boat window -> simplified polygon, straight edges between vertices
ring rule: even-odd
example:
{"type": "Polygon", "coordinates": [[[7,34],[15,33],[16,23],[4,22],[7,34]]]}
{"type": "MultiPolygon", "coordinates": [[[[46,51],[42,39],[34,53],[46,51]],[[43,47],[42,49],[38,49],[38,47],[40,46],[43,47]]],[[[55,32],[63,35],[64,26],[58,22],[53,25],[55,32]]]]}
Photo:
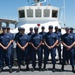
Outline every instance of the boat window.
{"type": "Polygon", "coordinates": [[[50,15],[50,10],[48,9],[44,9],[44,17],[49,17],[50,15]]]}
{"type": "Polygon", "coordinates": [[[31,9],[27,9],[27,17],[33,17],[33,10],[31,9]]]}
{"type": "Polygon", "coordinates": [[[41,9],[36,9],[35,12],[35,17],[41,17],[42,16],[42,12],[41,9]]]}
{"type": "Polygon", "coordinates": [[[25,13],[24,10],[19,10],[19,18],[24,18],[25,17],[25,13]]]}
{"type": "Polygon", "coordinates": [[[52,17],[53,17],[57,18],[58,10],[52,10],[52,17]]]}

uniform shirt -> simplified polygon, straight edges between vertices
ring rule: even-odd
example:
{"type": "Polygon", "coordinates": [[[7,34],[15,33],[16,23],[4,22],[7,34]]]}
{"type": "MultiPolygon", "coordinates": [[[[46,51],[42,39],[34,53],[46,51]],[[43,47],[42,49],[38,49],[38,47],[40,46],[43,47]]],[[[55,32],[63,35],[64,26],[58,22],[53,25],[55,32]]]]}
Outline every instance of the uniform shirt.
{"type": "Polygon", "coordinates": [[[31,38],[31,42],[35,45],[33,46],[38,46],[42,40],[42,36],[39,34],[33,34],[31,38]]]}
{"type": "Polygon", "coordinates": [[[7,46],[11,40],[15,39],[14,38],[13,34],[9,33],[3,34],[3,32],[0,36],[0,40],[2,45],[7,46]]]}
{"type": "Polygon", "coordinates": [[[18,40],[17,41],[21,46],[25,46],[26,44],[29,40],[28,35],[25,34],[23,35],[20,34],[18,40]]]}
{"type": "Polygon", "coordinates": [[[75,38],[74,34],[70,33],[70,34],[65,33],[64,36],[63,34],[61,39],[66,45],[71,46],[69,45],[73,44],[74,40],[75,42],[75,38]]]}
{"type": "Polygon", "coordinates": [[[15,38],[14,39],[16,43],[18,39],[18,38],[20,34],[21,33],[16,33],[15,38]]]}
{"type": "Polygon", "coordinates": [[[43,40],[42,41],[44,40],[44,35],[45,37],[46,32],[40,32],[39,34],[41,35],[43,40]]]}
{"type": "Polygon", "coordinates": [[[53,44],[57,41],[55,40],[58,40],[58,36],[54,33],[53,32],[51,33],[48,32],[48,34],[47,32],[44,38],[47,44],[50,46],[55,45],[53,44]]]}
{"type": "MultiPolygon", "coordinates": [[[[74,31],[72,34],[75,36],[75,35],[74,31]]],[[[75,46],[74,47],[75,49],[75,46]]]]}
{"type": "Polygon", "coordinates": [[[29,33],[27,34],[29,37],[29,43],[31,39],[31,36],[35,33],[29,33]]]}
{"type": "MultiPolygon", "coordinates": [[[[7,34],[11,35],[11,40],[14,40],[14,35],[12,33],[9,33],[7,34]]],[[[13,43],[12,44],[13,46],[13,43]]]]}
{"type": "Polygon", "coordinates": [[[61,32],[57,31],[59,32],[54,32],[57,34],[58,38],[58,42],[62,41],[61,40],[61,36],[62,36],[61,32]]]}

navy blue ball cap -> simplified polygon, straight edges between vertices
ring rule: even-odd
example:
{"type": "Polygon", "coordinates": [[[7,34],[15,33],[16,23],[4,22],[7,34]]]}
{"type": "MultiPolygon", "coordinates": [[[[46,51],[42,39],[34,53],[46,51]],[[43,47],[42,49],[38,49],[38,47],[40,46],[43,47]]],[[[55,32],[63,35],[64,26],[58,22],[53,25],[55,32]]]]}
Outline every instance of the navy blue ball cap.
{"type": "Polygon", "coordinates": [[[64,29],[68,30],[71,28],[67,27],[64,29]]]}
{"type": "Polygon", "coordinates": [[[41,29],[45,29],[44,25],[43,27],[42,25],[41,29]]]}
{"type": "Polygon", "coordinates": [[[50,24],[49,29],[53,29],[53,26],[51,25],[50,24]]]}
{"type": "Polygon", "coordinates": [[[30,30],[33,30],[32,26],[31,28],[30,26],[30,30]]]}
{"type": "Polygon", "coordinates": [[[58,29],[58,26],[55,26],[55,29],[58,29]]]}
{"type": "Polygon", "coordinates": [[[2,29],[7,29],[7,27],[5,26],[3,26],[2,29]]]}
{"type": "Polygon", "coordinates": [[[18,27],[18,30],[21,30],[21,27],[18,27]]]}
{"type": "Polygon", "coordinates": [[[70,30],[74,30],[74,28],[72,27],[70,27],[70,30]]]}
{"type": "Polygon", "coordinates": [[[21,28],[21,30],[25,31],[25,28],[21,28]]]}
{"type": "Polygon", "coordinates": [[[34,27],[34,30],[38,30],[38,27],[34,27]]]}

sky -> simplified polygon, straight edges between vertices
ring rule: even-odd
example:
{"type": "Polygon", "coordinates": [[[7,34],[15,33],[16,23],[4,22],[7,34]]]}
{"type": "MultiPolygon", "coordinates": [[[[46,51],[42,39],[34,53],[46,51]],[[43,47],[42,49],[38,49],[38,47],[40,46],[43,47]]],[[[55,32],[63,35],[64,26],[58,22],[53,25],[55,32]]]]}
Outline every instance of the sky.
{"type": "MultiPolygon", "coordinates": [[[[27,2],[27,0],[0,0],[0,18],[14,19],[14,20],[18,20],[18,13],[17,10],[19,7],[25,6],[25,5],[31,5],[31,3],[33,3],[33,0],[29,0],[29,2],[27,2]],[[30,3],[29,3],[30,2],[30,3]]],[[[72,26],[73,28],[75,28],[75,0],[65,0],[65,23],[66,23],[66,26],[71,27],[72,26]]],[[[62,8],[63,7],[63,0],[47,0],[47,3],[42,4],[45,5],[47,4],[50,3],[50,5],[52,5],[52,6],[56,6],[56,7],[62,8]]]]}

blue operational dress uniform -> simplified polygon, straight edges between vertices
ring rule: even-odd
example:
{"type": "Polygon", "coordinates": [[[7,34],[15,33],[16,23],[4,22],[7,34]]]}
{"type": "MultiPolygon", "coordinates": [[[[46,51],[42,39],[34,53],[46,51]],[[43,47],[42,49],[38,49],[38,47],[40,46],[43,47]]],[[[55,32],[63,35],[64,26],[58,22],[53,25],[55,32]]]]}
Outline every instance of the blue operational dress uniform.
{"type": "MultiPolygon", "coordinates": [[[[74,28],[70,27],[70,33],[74,34],[75,37],[75,33],[73,32],[74,30],[74,28]]],[[[75,45],[74,47],[74,62],[75,60],[75,45]]]]}
{"type": "MultiPolygon", "coordinates": [[[[4,51],[2,47],[0,47],[0,69],[3,69],[4,65],[4,51]]],[[[0,43],[2,43],[1,40],[3,39],[1,39],[4,35],[2,32],[0,35],[0,43]]]]}
{"type": "MultiPolygon", "coordinates": [[[[58,37],[58,43],[59,45],[57,47],[56,45],[58,52],[58,53],[60,64],[61,62],[61,44],[60,44],[61,40],[61,36],[62,36],[61,32],[57,31],[57,33],[55,30],[55,32],[58,37]]],[[[54,28],[59,28],[57,26],[54,28]]]]}
{"type": "MultiPolygon", "coordinates": [[[[22,50],[19,46],[19,50],[18,48],[19,52],[18,55],[19,53],[18,60],[18,65],[21,66],[21,60],[22,56],[21,58],[22,54],[24,57],[24,59],[26,63],[26,65],[29,65],[28,55],[28,51],[26,46],[25,50],[22,50]]],[[[24,34],[22,34],[24,35],[20,34],[17,41],[22,47],[26,45],[26,42],[27,44],[29,40],[28,35],[24,34]]]]}
{"type": "MultiPolygon", "coordinates": [[[[13,62],[13,45],[11,44],[5,51],[2,47],[3,52],[2,59],[3,63],[4,61],[5,59],[6,61],[6,63],[9,68],[12,68],[13,62]]],[[[10,33],[3,34],[3,32],[0,37],[1,44],[6,47],[12,39],[13,41],[14,39],[14,35],[10,33]]]]}
{"type": "MultiPolygon", "coordinates": [[[[33,47],[32,54],[32,65],[35,70],[36,62],[36,52],[38,55],[38,63],[39,69],[41,69],[42,63],[42,54],[41,45],[37,50],[34,48],[33,47]]],[[[31,42],[36,48],[42,41],[42,36],[40,34],[36,33],[34,33],[31,38],[31,42]]],[[[34,30],[38,30],[37,26],[36,28],[35,26],[34,30]]]]}
{"type": "MultiPolygon", "coordinates": [[[[39,33],[42,37],[42,43],[45,43],[44,42],[44,37],[46,33],[45,31],[42,31],[39,33]]],[[[42,55],[42,57],[45,49],[45,45],[43,44],[41,46],[42,53],[43,51],[42,55]]],[[[43,30],[46,28],[43,26],[40,28],[43,30]]]]}
{"type": "MultiPolygon", "coordinates": [[[[20,61],[23,61],[24,59],[24,57],[22,52],[18,46],[19,45],[16,45],[16,50],[17,58],[18,64],[20,59],[20,61]],[[21,53],[22,53],[22,54],[21,55],[21,53]],[[19,57],[20,56],[22,57],[19,57]]],[[[19,27],[18,28],[19,32],[17,33],[16,34],[14,39],[16,43],[17,43],[18,39],[20,35],[21,29],[23,28],[19,27]]],[[[17,65],[20,66],[19,64],[17,65]]],[[[20,64],[21,64],[21,63],[20,62],[20,64]]]]}
{"type": "MultiPolygon", "coordinates": [[[[71,49],[67,50],[67,49],[64,45],[63,47],[63,56],[62,67],[62,71],[64,69],[64,65],[66,60],[67,60],[67,56],[70,60],[70,62],[73,68],[74,64],[74,45],[71,49]]],[[[68,46],[72,45],[74,43],[75,39],[75,38],[74,34],[71,33],[67,34],[69,33],[65,33],[64,36],[63,34],[61,39],[62,41],[63,42],[68,46]]]]}
{"type": "MultiPolygon", "coordinates": [[[[19,32],[17,33],[16,34],[14,40],[16,44],[18,39],[18,38],[20,34],[19,32]]],[[[19,53],[19,49],[18,45],[16,45],[16,49],[17,59],[18,60],[19,53]]]]}
{"type": "MultiPolygon", "coordinates": [[[[48,60],[49,52],[51,53],[52,61],[53,66],[53,70],[54,70],[56,61],[55,59],[56,53],[56,47],[55,47],[51,49],[49,49],[46,45],[45,49],[46,47],[44,54],[45,52],[44,61],[44,68],[46,68],[46,65],[48,60]]],[[[47,32],[44,38],[44,39],[48,46],[53,46],[58,39],[58,37],[55,33],[51,32],[53,33],[47,32]]],[[[49,26],[49,29],[53,29],[53,26],[49,26]]]]}

